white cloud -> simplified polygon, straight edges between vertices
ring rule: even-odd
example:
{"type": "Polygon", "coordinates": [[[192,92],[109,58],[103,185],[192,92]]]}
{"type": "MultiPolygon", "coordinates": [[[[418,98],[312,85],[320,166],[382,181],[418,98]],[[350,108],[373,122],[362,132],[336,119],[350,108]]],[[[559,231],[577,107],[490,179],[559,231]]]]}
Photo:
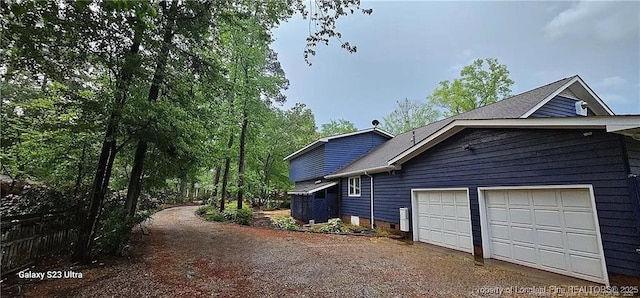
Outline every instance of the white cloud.
{"type": "Polygon", "coordinates": [[[604,101],[604,102],[614,104],[624,104],[628,102],[628,99],[620,95],[612,93],[605,93],[598,96],[604,101]]]}
{"type": "Polygon", "coordinates": [[[603,88],[615,88],[620,87],[626,84],[627,82],[625,79],[619,76],[611,76],[613,77],[609,77],[603,78],[599,83],[598,81],[597,85],[603,88]]]}
{"type": "Polygon", "coordinates": [[[640,6],[637,2],[611,1],[580,1],[576,3],[573,3],[571,7],[557,14],[544,28],[547,35],[553,38],[570,38],[609,42],[618,41],[622,41],[628,39],[637,39],[639,32],[639,25],[638,10],[640,6]]]}

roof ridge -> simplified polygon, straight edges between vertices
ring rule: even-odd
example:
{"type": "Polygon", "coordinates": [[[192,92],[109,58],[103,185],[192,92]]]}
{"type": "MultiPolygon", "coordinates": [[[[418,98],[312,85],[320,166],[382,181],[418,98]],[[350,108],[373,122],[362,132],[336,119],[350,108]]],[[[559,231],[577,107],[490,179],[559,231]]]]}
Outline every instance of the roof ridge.
{"type": "Polygon", "coordinates": [[[560,82],[566,80],[575,78],[578,75],[574,75],[574,76],[563,78],[547,84],[531,89],[528,90],[517,94],[506,97],[500,100],[494,102],[474,109],[460,114],[449,117],[449,118],[453,117],[457,117],[476,110],[492,106],[492,105],[500,103],[506,100],[512,99],[515,97],[530,93],[532,93],[538,90],[549,86],[560,82]]]}

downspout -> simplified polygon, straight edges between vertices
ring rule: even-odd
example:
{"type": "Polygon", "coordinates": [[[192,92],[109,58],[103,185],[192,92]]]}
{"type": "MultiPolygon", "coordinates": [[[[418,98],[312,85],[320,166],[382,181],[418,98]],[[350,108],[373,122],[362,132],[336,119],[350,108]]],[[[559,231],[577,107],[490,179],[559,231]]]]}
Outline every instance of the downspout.
{"type": "Polygon", "coordinates": [[[370,219],[371,229],[374,229],[375,225],[374,227],[374,178],[365,171],[364,174],[365,175],[369,177],[370,177],[370,209],[371,215],[370,219]]]}

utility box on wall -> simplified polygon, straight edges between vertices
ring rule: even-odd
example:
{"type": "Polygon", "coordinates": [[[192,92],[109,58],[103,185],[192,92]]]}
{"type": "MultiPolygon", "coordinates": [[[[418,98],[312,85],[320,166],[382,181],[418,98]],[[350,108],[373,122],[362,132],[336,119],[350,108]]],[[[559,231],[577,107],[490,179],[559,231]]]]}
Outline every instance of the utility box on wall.
{"type": "Polygon", "coordinates": [[[408,233],[410,224],[409,221],[409,209],[407,208],[401,208],[399,209],[400,213],[400,230],[408,233]]]}

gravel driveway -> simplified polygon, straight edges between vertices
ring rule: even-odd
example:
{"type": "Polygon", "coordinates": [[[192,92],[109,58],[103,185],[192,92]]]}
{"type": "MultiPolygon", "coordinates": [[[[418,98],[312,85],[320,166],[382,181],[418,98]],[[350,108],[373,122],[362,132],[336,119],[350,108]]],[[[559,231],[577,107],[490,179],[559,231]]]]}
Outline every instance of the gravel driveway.
{"type": "Polygon", "coordinates": [[[149,227],[151,234],[146,236],[136,233],[133,242],[133,254],[130,260],[124,259],[110,263],[106,266],[82,270],[83,279],[62,279],[39,282],[27,286],[25,295],[34,297],[57,296],[107,297],[204,297],[219,296],[226,297],[281,296],[298,297],[459,297],[492,296],[480,291],[500,287],[545,287],[568,285],[593,285],[586,282],[500,262],[492,262],[483,266],[475,266],[471,255],[424,244],[412,244],[390,239],[289,232],[221,223],[205,222],[194,215],[196,206],[167,209],[156,214],[149,227]]]}

